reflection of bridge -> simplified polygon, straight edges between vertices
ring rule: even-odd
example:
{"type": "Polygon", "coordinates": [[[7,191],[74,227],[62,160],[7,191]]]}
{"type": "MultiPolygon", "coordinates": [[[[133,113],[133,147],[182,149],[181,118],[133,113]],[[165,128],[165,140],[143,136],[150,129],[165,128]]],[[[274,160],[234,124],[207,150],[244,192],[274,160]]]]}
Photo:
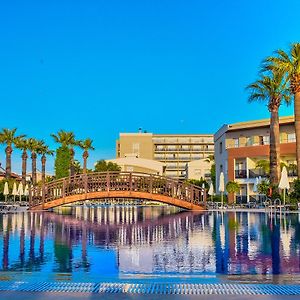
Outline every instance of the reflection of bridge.
{"type": "Polygon", "coordinates": [[[104,172],[100,173],[80,174],[74,176],[57,180],[46,184],[42,187],[35,187],[30,190],[30,208],[33,210],[43,210],[70,203],[94,199],[117,198],[140,199],[146,199],[165,203],[186,209],[193,210],[203,210],[205,206],[206,196],[205,189],[188,183],[161,176],[141,173],[117,172],[104,172]]]}

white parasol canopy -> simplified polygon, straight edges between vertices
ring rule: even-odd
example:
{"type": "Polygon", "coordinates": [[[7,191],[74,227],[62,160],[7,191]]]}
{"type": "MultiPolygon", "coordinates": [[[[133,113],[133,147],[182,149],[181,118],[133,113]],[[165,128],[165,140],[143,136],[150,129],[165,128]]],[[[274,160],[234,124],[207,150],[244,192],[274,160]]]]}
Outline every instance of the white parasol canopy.
{"type": "Polygon", "coordinates": [[[208,193],[211,197],[212,196],[214,195],[214,189],[213,184],[211,181],[210,186],[208,193]]]}
{"type": "Polygon", "coordinates": [[[14,182],[13,186],[12,195],[14,196],[14,200],[15,202],[15,198],[18,194],[18,192],[16,182],[14,182]]]}
{"type": "Polygon", "coordinates": [[[225,190],[224,174],[223,172],[222,172],[220,173],[219,182],[219,192],[224,192],[225,190]]]}
{"type": "Polygon", "coordinates": [[[5,201],[7,201],[7,196],[9,195],[9,191],[8,182],[5,182],[4,187],[3,195],[5,196],[5,201]]]}
{"type": "Polygon", "coordinates": [[[284,194],[283,193],[284,206],[285,204],[285,199],[286,189],[287,191],[290,187],[288,177],[287,170],[285,166],[284,166],[281,173],[281,177],[278,188],[282,189],[284,194]]]}
{"type": "Polygon", "coordinates": [[[27,196],[25,197],[29,196],[29,188],[27,183],[24,190],[24,196],[27,196]]]}
{"type": "Polygon", "coordinates": [[[3,195],[5,196],[9,195],[9,189],[7,181],[6,183],[5,181],[3,195]]]}
{"type": "Polygon", "coordinates": [[[284,166],[281,173],[281,178],[279,184],[278,188],[279,187],[281,189],[289,189],[290,187],[290,186],[288,178],[287,170],[285,166],[284,166]]]}
{"type": "Polygon", "coordinates": [[[20,182],[18,188],[18,190],[17,191],[20,198],[20,202],[21,200],[21,198],[24,194],[23,186],[22,182],[20,182]]]}

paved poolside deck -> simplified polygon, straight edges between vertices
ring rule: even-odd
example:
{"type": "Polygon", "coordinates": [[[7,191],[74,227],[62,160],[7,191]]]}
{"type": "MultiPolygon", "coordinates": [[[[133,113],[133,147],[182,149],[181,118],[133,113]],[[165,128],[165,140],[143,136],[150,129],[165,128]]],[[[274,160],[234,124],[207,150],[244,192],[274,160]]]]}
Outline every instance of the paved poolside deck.
{"type": "Polygon", "coordinates": [[[0,292],[0,299],[7,300],[11,299],[16,300],[70,300],[72,299],[95,300],[159,300],[165,299],[166,300],[231,300],[251,300],[255,299],[262,300],[295,300],[299,300],[299,295],[291,296],[284,296],[280,295],[276,296],[264,295],[259,296],[257,295],[152,295],[145,295],[137,294],[133,295],[125,294],[111,294],[113,295],[105,294],[79,293],[70,293],[28,292],[16,292],[11,291],[7,292],[0,292]]]}

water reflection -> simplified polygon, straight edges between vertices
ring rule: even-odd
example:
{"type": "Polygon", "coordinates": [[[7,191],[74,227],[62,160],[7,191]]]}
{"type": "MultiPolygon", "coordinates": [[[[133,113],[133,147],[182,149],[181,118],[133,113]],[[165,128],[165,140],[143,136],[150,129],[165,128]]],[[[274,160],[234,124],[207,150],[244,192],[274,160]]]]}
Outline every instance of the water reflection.
{"type": "Polygon", "coordinates": [[[213,274],[300,274],[300,222],[298,214],[274,217],[263,213],[229,213],[211,212],[207,213],[177,212],[173,208],[159,207],[135,207],[125,206],[86,208],[81,206],[63,210],[60,214],[47,212],[39,213],[25,213],[4,215],[0,215],[0,244],[2,262],[1,271],[30,272],[44,279],[56,274],[67,273],[73,278],[95,280],[105,277],[118,278],[124,274],[182,274],[186,275],[213,274]]]}

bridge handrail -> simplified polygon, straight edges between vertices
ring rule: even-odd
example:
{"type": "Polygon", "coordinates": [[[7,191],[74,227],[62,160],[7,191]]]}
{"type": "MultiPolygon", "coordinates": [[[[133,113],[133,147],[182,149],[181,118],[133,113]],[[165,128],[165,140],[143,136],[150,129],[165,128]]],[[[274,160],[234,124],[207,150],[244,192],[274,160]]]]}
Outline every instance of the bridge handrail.
{"type": "Polygon", "coordinates": [[[161,175],[138,172],[109,172],[95,172],[75,175],[55,180],[47,183],[43,187],[37,186],[30,188],[30,207],[42,204],[59,198],[63,198],[69,195],[78,194],[85,194],[94,191],[116,191],[120,190],[125,191],[131,191],[133,190],[166,195],[193,203],[205,202],[206,198],[206,194],[205,189],[190,183],[181,181],[176,179],[161,175]]]}

